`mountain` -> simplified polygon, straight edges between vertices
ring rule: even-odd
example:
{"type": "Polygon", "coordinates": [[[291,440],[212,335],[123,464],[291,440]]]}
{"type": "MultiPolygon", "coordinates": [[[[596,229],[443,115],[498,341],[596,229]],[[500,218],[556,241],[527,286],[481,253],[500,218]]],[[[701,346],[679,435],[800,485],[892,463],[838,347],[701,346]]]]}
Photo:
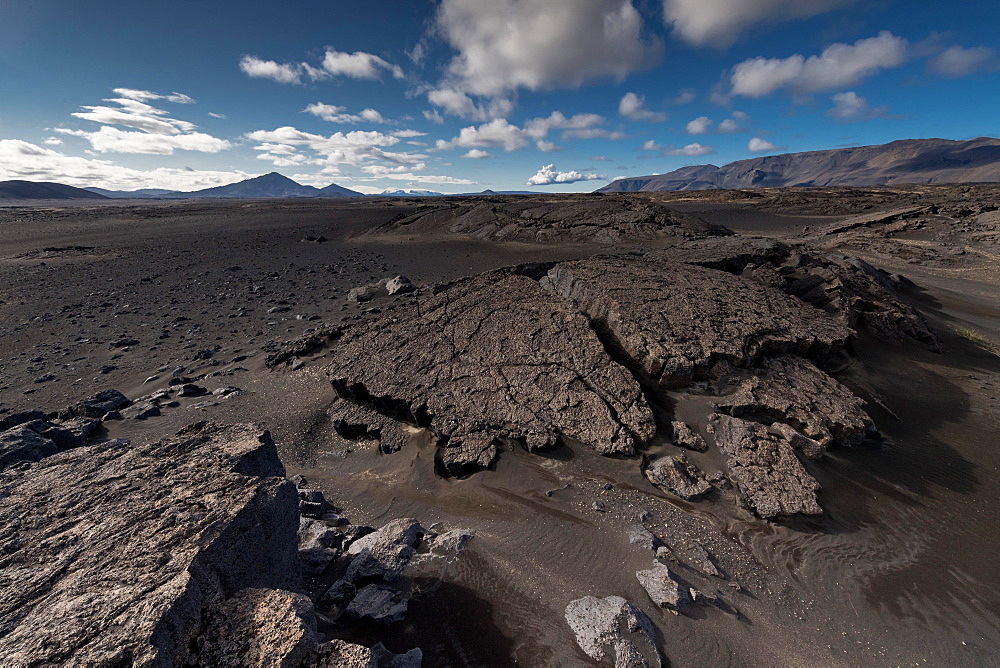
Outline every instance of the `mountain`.
{"type": "Polygon", "coordinates": [[[169,196],[173,198],[277,198],[316,197],[319,190],[311,186],[303,186],[292,180],[276,172],[267,174],[228,185],[209,188],[191,192],[176,192],[169,196]]]}
{"type": "Polygon", "coordinates": [[[88,187],[83,189],[85,190],[102,195],[109,198],[118,199],[134,199],[157,198],[175,194],[178,191],[152,188],[133,190],[135,191],[122,191],[110,190],[94,187],[88,187]]]}
{"type": "Polygon", "coordinates": [[[1000,139],[982,137],[966,141],[939,139],[900,140],[881,145],[786,154],[741,160],[723,166],[703,165],[685,167],[666,174],[620,178],[596,192],[642,192],[668,190],[700,190],[718,188],[745,188],[807,186],[856,186],[913,183],[931,184],[985,182],[1000,182],[1000,139]]]}
{"type": "Polygon", "coordinates": [[[0,200],[58,199],[62,200],[75,199],[91,199],[98,200],[109,199],[103,195],[79,188],[51,182],[33,182],[20,180],[0,181],[0,200]]]}
{"type": "Polygon", "coordinates": [[[363,194],[343,187],[333,183],[323,188],[319,189],[316,196],[323,197],[362,197],[363,194]]]}
{"type": "Polygon", "coordinates": [[[378,197],[386,196],[395,197],[433,197],[444,196],[444,194],[439,192],[423,190],[388,189],[379,193],[375,193],[369,196],[378,197]]]}
{"type": "Polygon", "coordinates": [[[472,193],[462,193],[463,196],[478,196],[501,195],[533,195],[546,194],[546,193],[531,191],[494,191],[490,189],[487,189],[480,192],[472,193]]]}

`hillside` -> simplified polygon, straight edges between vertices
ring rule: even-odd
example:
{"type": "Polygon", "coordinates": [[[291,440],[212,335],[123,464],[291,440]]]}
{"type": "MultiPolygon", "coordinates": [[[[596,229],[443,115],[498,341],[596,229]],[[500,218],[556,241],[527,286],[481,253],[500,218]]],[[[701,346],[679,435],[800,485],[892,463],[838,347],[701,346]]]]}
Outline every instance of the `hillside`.
{"type": "Polygon", "coordinates": [[[966,141],[935,139],[902,140],[879,145],[776,155],[738,161],[719,167],[712,165],[687,166],[666,174],[621,178],[602,188],[597,192],[644,192],[670,190],[701,190],[717,188],[743,188],[809,186],[856,186],[913,183],[934,184],[988,182],[1000,182],[1000,139],[982,137],[966,141]]]}
{"type": "Polygon", "coordinates": [[[103,195],[79,188],[56,183],[44,182],[33,182],[20,180],[0,181],[0,200],[21,200],[54,199],[64,200],[73,199],[93,199],[98,200],[109,199],[103,195]]]}

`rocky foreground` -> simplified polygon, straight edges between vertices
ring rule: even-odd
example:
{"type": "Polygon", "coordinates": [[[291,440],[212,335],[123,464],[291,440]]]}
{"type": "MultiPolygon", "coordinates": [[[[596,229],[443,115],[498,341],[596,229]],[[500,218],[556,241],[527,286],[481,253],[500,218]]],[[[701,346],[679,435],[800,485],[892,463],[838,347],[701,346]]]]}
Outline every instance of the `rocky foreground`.
{"type": "MultiPolygon", "coordinates": [[[[708,509],[733,508],[759,527],[824,516],[819,477],[832,450],[878,444],[879,428],[869,412],[871,397],[840,374],[869,340],[937,352],[942,344],[923,316],[899,297],[907,279],[821,247],[743,237],[651,203],[610,200],[594,211],[537,201],[442,204],[376,227],[377,234],[409,232],[444,221],[454,232],[493,242],[659,240],[645,250],[516,265],[422,287],[400,277],[354,288],[348,299],[366,314],[350,322],[317,324],[298,339],[268,346],[265,364],[274,382],[324,353],[323,373],[335,396],[324,410],[328,450],[377,452],[395,458],[425,447],[433,463],[413,458],[443,481],[486,476],[507,458],[584,450],[626,462],[667,499],[708,509]]],[[[455,567],[468,568],[476,531],[399,517],[375,527],[355,525],[302,477],[287,479],[276,445],[263,426],[201,423],[152,439],[109,438],[126,426],[213,407],[242,391],[228,386],[211,391],[179,366],[166,387],[133,399],[107,390],[61,410],[9,413],[0,422],[0,657],[1,664],[376,666],[420,666],[423,650],[353,640],[392,637],[414,606],[438,589],[455,567]]],[[[727,578],[714,556],[695,539],[671,550],[653,530],[645,512],[626,531],[645,566],[627,572],[647,598],[575,594],[559,622],[584,659],[623,666],[667,664],[660,621],[641,609],[697,616],[704,605],[740,616],[710,583],[727,578]]]]}

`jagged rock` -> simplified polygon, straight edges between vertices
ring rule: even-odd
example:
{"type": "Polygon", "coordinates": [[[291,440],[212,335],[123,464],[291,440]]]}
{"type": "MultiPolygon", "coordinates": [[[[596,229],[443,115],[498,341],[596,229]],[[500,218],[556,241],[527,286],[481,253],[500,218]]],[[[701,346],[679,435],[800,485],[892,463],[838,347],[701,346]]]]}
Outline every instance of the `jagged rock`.
{"type": "Polygon", "coordinates": [[[596,661],[606,663],[613,661],[615,666],[620,668],[642,666],[657,667],[661,665],[661,657],[655,643],[652,623],[644,613],[622,597],[612,596],[601,599],[590,595],[570,602],[565,610],[565,617],[576,638],[578,644],[587,655],[596,661]]]}
{"type": "Polygon", "coordinates": [[[346,609],[347,614],[355,618],[366,618],[387,623],[391,623],[399,621],[403,618],[408,608],[409,595],[394,588],[383,587],[377,584],[370,584],[358,590],[346,609]]]}
{"type": "Polygon", "coordinates": [[[856,329],[864,327],[880,338],[893,342],[916,341],[935,351],[940,351],[940,342],[922,315],[892,295],[895,286],[888,274],[857,258],[827,254],[797,253],[789,258],[781,268],[786,292],[838,317],[845,325],[856,329]]]}
{"type": "Polygon", "coordinates": [[[389,651],[380,642],[369,648],[338,639],[334,639],[321,645],[315,654],[310,658],[310,665],[316,668],[420,668],[422,661],[422,653],[418,647],[398,656],[389,651]]]}
{"type": "Polygon", "coordinates": [[[751,377],[743,382],[736,392],[719,400],[718,406],[735,417],[759,415],[786,423],[822,446],[836,445],[843,446],[855,445],[875,432],[874,423],[864,410],[865,402],[837,381],[807,361],[795,356],[784,355],[765,359],[751,377]]]}
{"type": "Polygon", "coordinates": [[[459,476],[478,470],[488,468],[496,458],[498,453],[496,436],[486,431],[476,431],[469,433],[453,434],[448,440],[446,446],[439,451],[440,461],[446,472],[452,476],[459,476]]]}
{"type": "Polygon", "coordinates": [[[37,462],[60,451],[55,442],[43,436],[30,426],[36,422],[17,426],[0,433],[0,470],[22,461],[37,462]]]}
{"type": "Polygon", "coordinates": [[[48,420],[48,415],[40,411],[34,410],[15,413],[0,419],[0,432],[8,430],[19,425],[38,420],[48,420]]]}
{"type": "Polygon", "coordinates": [[[716,566],[709,551],[702,545],[696,541],[692,541],[689,553],[689,558],[691,565],[704,575],[711,576],[721,577],[721,573],[716,566]]]}
{"type": "Polygon", "coordinates": [[[850,329],[816,309],[773,288],[717,270],[635,256],[614,256],[562,263],[550,270],[541,285],[574,300],[603,333],[607,343],[647,376],[665,387],[679,387],[706,376],[713,363],[723,359],[737,366],[747,366],[766,354],[792,353],[820,359],[842,348],[852,334],[850,329]]]}
{"type": "Polygon", "coordinates": [[[265,365],[269,368],[273,368],[290,360],[301,358],[314,353],[332,340],[342,335],[342,329],[331,325],[320,325],[314,331],[308,332],[293,340],[283,343],[265,357],[265,365]]]}
{"type": "Polygon", "coordinates": [[[131,401],[120,392],[116,390],[107,390],[99,393],[90,399],[83,400],[59,412],[58,419],[63,420],[79,417],[88,418],[100,418],[110,412],[122,409],[130,405],[131,401]]]}
{"type": "Polygon", "coordinates": [[[651,551],[655,551],[660,542],[658,538],[649,531],[645,526],[640,523],[634,523],[629,527],[628,536],[630,544],[637,545],[651,551]]]}
{"type": "Polygon", "coordinates": [[[398,579],[409,560],[415,553],[415,547],[421,536],[427,533],[414,518],[406,518],[391,521],[377,531],[352,542],[346,552],[354,557],[343,578],[350,582],[357,582],[365,578],[378,577],[388,582],[398,579]]]}
{"type": "Polygon", "coordinates": [[[333,506],[326,500],[322,491],[316,489],[298,488],[299,504],[299,511],[302,516],[310,518],[321,519],[326,513],[334,510],[333,506]]]}
{"type": "Polygon", "coordinates": [[[294,539],[298,521],[295,485],[283,479],[284,471],[268,433],[250,425],[215,427],[203,424],[180,431],[176,437],[136,448],[114,441],[55,454],[18,471],[0,472],[0,646],[0,664],[123,664],[174,665],[199,662],[192,653],[196,640],[224,600],[245,589],[296,586],[299,575],[294,539]]]}
{"type": "Polygon", "coordinates": [[[686,500],[696,500],[712,488],[711,484],[706,480],[698,468],[680,457],[664,456],[653,461],[645,471],[646,477],[654,484],[668,492],[686,500]]]}
{"type": "Polygon", "coordinates": [[[412,292],[416,290],[416,286],[413,285],[409,278],[402,276],[398,276],[388,280],[385,284],[385,288],[389,296],[400,294],[404,294],[412,292]]]}
{"type": "Polygon", "coordinates": [[[820,443],[803,435],[799,432],[789,425],[781,422],[775,422],[768,426],[768,430],[770,433],[780,437],[787,441],[792,448],[799,452],[808,459],[815,461],[822,459],[827,449],[820,443]]]}
{"type": "Polygon", "coordinates": [[[139,420],[144,420],[153,417],[161,416],[160,406],[156,403],[150,402],[134,404],[125,409],[122,413],[123,418],[127,418],[139,420]]]}
{"type": "Polygon", "coordinates": [[[416,426],[427,427],[444,439],[478,433],[475,446],[448,453],[448,467],[465,471],[493,459],[486,438],[518,440],[530,451],[556,443],[562,435],[584,443],[602,454],[633,454],[636,442],[645,442],[656,432],[652,414],[635,379],[608,356],[586,319],[567,301],[540,288],[537,281],[518,272],[544,273],[544,268],[529,267],[491,272],[458,282],[383,319],[346,333],[327,372],[339,397],[374,408],[379,413],[416,426]]]}
{"type": "Polygon", "coordinates": [[[702,452],[707,449],[707,445],[702,437],[696,432],[686,423],[678,421],[671,421],[671,439],[678,446],[697,451],[702,452]]]}
{"type": "Polygon", "coordinates": [[[344,538],[343,534],[320,520],[305,517],[301,517],[300,522],[298,536],[299,559],[304,575],[308,577],[314,577],[322,574],[333,560],[341,554],[339,550],[344,538]]]}
{"type": "Polygon", "coordinates": [[[385,293],[385,285],[376,283],[352,288],[349,292],[347,297],[348,301],[359,303],[368,301],[385,293]]]}
{"type": "Polygon", "coordinates": [[[653,202],[641,201],[628,197],[611,196],[584,202],[548,195],[543,197],[528,197],[515,202],[492,199],[474,198],[423,208],[412,215],[395,218],[373,231],[378,233],[422,230],[430,232],[445,229],[451,232],[489,241],[518,241],[552,243],[583,242],[605,243],[623,240],[649,240],[666,236],[674,236],[682,238],[731,233],[724,228],[653,202]]]}
{"type": "Polygon", "coordinates": [[[656,605],[662,608],[668,608],[676,610],[688,601],[682,587],[668,567],[658,562],[654,562],[653,568],[636,572],[636,577],[656,605]]]}
{"type": "Polygon", "coordinates": [[[727,457],[732,477],[753,511],[762,518],[769,519],[796,514],[819,515],[823,512],[816,499],[819,484],[804,468],[787,441],[770,433],[765,425],[715,413],[710,419],[714,427],[716,444],[727,457]]]}
{"type": "Polygon", "coordinates": [[[406,444],[408,437],[404,430],[402,423],[388,416],[379,413],[370,406],[340,399],[333,402],[328,411],[334,429],[342,437],[349,440],[369,440],[376,441],[380,452],[388,454],[397,452],[406,444]]]}
{"type": "Polygon", "coordinates": [[[282,590],[249,588],[238,592],[215,608],[207,625],[198,642],[198,664],[217,666],[276,666],[291,668],[309,664],[318,645],[315,614],[311,600],[305,595],[282,590]]]}

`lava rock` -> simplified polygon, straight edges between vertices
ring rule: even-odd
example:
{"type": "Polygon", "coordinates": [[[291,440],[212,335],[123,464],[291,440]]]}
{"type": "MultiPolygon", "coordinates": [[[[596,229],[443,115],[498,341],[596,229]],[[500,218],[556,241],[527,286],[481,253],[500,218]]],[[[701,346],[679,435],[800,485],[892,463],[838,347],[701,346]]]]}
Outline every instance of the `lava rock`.
{"type": "Polygon", "coordinates": [[[654,630],[651,622],[643,612],[620,596],[611,596],[601,599],[590,595],[570,602],[565,610],[565,618],[575,635],[578,644],[587,656],[601,663],[613,661],[617,668],[641,666],[661,667],[661,657],[654,640],[654,630]]]}
{"type": "Polygon", "coordinates": [[[636,577],[656,605],[662,608],[678,609],[688,601],[687,597],[682,587],[668,567],[657,561],[651,569],[636,572],[636,577]]]}

